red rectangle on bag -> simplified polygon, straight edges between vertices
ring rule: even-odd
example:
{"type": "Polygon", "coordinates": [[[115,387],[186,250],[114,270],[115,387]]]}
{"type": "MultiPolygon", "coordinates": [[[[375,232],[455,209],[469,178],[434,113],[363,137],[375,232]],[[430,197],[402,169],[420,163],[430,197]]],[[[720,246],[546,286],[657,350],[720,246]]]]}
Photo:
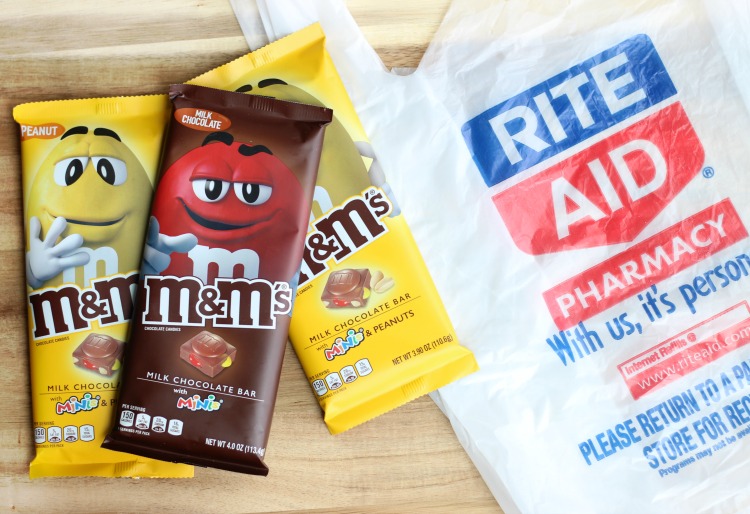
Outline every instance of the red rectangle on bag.
{"type": "Polygon", "coordinates": [[[605,310],[626,299],[747,237],[748,233],[730,200],[726,199],[654,235],[619,254],[598,264],[544,292],[543,297],[557,327],[562,331],[605,310]]]}
{"type": "Polygon", "coordinates": [[[750,307],[747,302],[743,302],[640,354],[617,367],[623,377],[634,399],[638,398],[659,387],[666,385],[743,346],[750,343],[750,307]]]}
{"type": "Polygon", "coordinates": [[[520,183],[493,196],[493,200],[517,246],[523,251],[535,255],[628,242],[636,238],[643,230],[700,171],[704,163],[704,150],[681,104],[676,102],[520,183]]]}

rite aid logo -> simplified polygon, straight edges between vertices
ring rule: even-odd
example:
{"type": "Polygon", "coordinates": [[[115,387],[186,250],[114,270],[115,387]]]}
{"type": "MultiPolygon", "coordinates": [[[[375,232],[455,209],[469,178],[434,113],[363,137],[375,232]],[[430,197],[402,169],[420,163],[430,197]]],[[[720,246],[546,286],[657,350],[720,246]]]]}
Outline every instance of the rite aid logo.
{"type": "Polygon", "coordinates": [[[550,165],[522,181],[494,195],[493,199],[517,246],[529,254],[539,254],[632,241],[701,170],[704,160],[703,148],[680,102],[663,102],[676,95],[677,91],[650,39],[643,34],[625,41],[478,115],[462,127],[463,134],[486,183],[492,187],[538,164],[549,161],[550,165]],[[561,160],[556,156],[618,124],[623,128],[561,160]],[[664,107],[650,114],[642,112],[662,102],[664,107]]]}

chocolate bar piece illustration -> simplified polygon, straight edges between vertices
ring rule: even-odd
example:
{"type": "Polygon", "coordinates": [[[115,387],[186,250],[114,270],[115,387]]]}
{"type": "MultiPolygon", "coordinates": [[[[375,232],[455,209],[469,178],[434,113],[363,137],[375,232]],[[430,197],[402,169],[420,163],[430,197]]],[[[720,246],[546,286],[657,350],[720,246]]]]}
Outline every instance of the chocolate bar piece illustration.
{"type": "Polygon", "coordinates": [[[370,295],[370,273],[369,269],[343,269],[332,272],[329,276],[321,297],[322,302],[327,308],[358,307],[362,307],[366,305],[370,295]]]}
{"type": "Polygon", "coordinates": [[[114,375],[120,368],[124,347],[124,343],[104,334],[91,333],[83,341],[74,351],[72,355],[74,364],[78,367],[95,372],[108,377],[114,375]]]}
{"type": "Polygon", "coordinates": [[[180,350],[180,358],[188,363],[206,375],[213,378],[225,369],[232,365],[235,360],[237,351],[235,347],[228,343],[222,338],[208,331],[202,331],[181,345],[180,350]]]}

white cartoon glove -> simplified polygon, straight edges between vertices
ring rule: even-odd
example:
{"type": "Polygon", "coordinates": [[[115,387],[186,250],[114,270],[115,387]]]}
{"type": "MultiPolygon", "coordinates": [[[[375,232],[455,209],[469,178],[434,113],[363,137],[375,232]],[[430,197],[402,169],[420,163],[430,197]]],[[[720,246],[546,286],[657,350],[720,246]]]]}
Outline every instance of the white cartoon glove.
{"type": "Polygon", "coordinates": [[[146,243],[144,250],[142,267],[141,271],[142,275],[153,275],[158,274],[165,270],[169,265],[171,261],[170,255],[174,252],[186,253],[193,249],[197,244],[197,238],[195,235],[188,233],[177,236],[169,236],[159,233],[159,224],[157,219],[153,215],[150,219],[146,243]]]}
{"type": "Polygon", "coordinates": [[[79,234],[71,234],[57,244],[54,244],[67,227],[67,221],[61,217],[57,217],[52,223],[43,241],[40,239],[41,225],[40,219],[33,215],[29,221],[29,250],[26,254],[26,262],[27,282],[34,289],[39,288],[44,283],[67,269],[87,264],[91,258],[88,254],[79,250],[83,243],[83,237],[79,234]]]}

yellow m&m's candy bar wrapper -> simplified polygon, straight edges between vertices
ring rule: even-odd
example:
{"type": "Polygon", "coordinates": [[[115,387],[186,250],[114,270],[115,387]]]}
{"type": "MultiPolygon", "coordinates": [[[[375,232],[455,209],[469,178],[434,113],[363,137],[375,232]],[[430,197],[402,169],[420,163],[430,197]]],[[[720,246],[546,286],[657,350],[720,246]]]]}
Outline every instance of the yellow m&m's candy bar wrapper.
{"type": "Polygon", "coordinates": [[[20,126],[23,182],[28,325],[34,434],[36,456],[30,466],[30,477],[75,476],[192,477],[193,467],[162,462],[102,449],[100,445],[110,427],[119,385],[123,352],[132,314],[149,207],[165,128],[169,114],[169,101],[165,95],[53,101],[18,105],[12,113],[20,126]]]}
{"type": "Polygon", "coordinates": [[[324,413],[325,422],[332,433],[342,432],[477,370],[473,354],[459,343],[434,285],[325,46],[325,35],[317,23],[189,81],[198,85],[267,96],[333,108],[334,118],[326,132],[290,330],[290,339],[324,413]]]}

